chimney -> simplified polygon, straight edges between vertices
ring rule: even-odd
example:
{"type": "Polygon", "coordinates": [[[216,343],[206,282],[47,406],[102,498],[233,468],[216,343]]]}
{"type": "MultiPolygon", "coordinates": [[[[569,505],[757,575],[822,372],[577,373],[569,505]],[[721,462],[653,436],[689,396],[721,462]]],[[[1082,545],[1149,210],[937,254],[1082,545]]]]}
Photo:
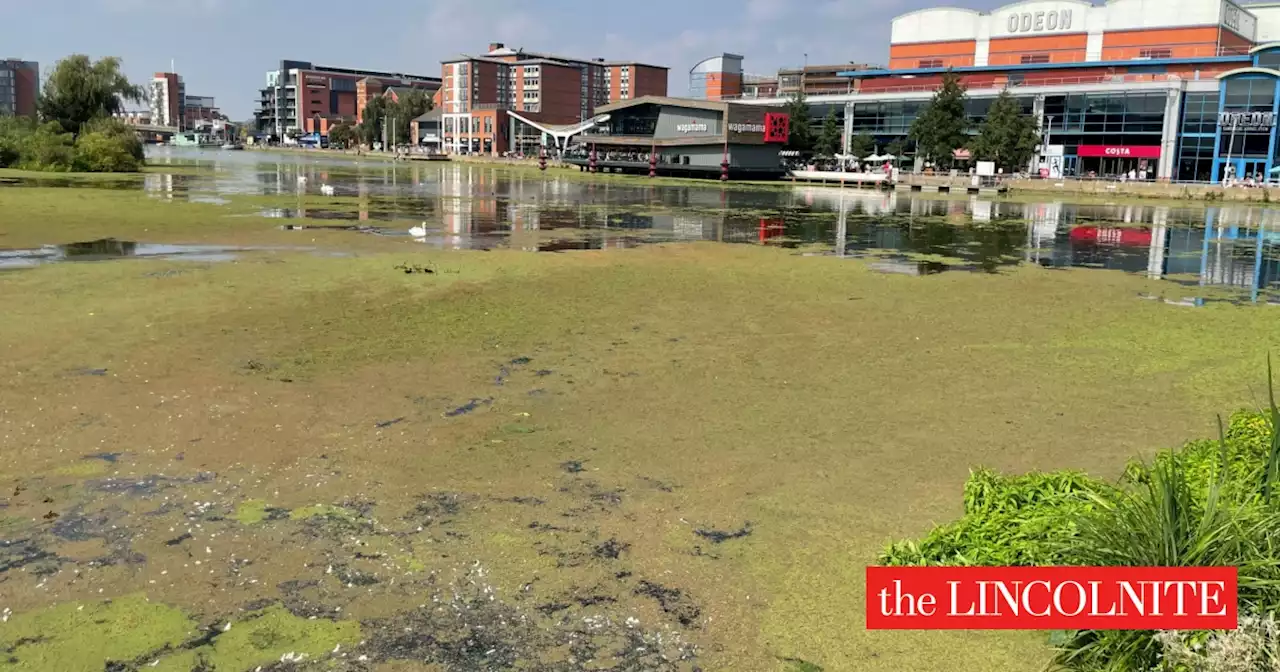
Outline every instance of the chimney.
{"type": "Polygon", "coordinates": [[[504,44],[500,42],[493,42],[489,44],[489,52],[497,51],[498,50],[504,48],[504,44]]]}

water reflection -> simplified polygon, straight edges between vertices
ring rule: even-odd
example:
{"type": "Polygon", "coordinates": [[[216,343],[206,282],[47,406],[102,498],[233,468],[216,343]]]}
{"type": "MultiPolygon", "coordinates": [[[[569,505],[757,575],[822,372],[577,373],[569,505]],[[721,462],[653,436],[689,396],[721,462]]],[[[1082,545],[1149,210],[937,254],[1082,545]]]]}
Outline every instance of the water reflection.
{"type": "Polygon", "coordinates": [[[239,193],[281,197],[293,202],[262,211],[268,216],[326,224],[347,222],[384,235],[408,235],[410,227],[426,229],[413,238],[424,244],[449,249],[482,249],[500,246],[531,250],[624,248],[653,242],[700,241],[759,243],[792,247],[822,245],[838,256],[874,257],[880,270],[925,275],[958,271],[994,272],[1020,264],[1119,270],[1178,282],[1190,287],[1223,287],[1246,291],[1248,299],[1271,301],[1277,285],[1277,211],[1241,205],[1187,206],[993,202],[977,198],[948,200],[921,198],[904,193],[811,187],[787,189],[723,189],[716,185],[599,180],[468,163],[393,163],[366,158],[162,148],[154,151],[153,163],[205,160],[214,169],[190,174],[148,175],[143,186],[150,194],[166,199],[215,200],[239,193]]]}

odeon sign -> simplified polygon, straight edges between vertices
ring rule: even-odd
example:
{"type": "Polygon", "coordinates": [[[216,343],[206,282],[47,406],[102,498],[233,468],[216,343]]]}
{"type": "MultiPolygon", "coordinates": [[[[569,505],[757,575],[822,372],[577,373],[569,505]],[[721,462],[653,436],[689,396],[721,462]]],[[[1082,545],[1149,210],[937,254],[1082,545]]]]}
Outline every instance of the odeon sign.
{"type": "Polygon", "coordinates": [[[1061,31],[1070,30],[1072,26],[1073,10],[1068,9],[1017,13],[1012,13],[1008,16],[1007,23],[1008,33],[1025,33],[1049,31],[1061,31]]]}
{"type": "Polygon", "coordinates": [[[1276,125],[1275,113],[1269,112],[1222,112],[1219,116],[1219,127],[1226,129],[1270,129],[1276,125]]]}

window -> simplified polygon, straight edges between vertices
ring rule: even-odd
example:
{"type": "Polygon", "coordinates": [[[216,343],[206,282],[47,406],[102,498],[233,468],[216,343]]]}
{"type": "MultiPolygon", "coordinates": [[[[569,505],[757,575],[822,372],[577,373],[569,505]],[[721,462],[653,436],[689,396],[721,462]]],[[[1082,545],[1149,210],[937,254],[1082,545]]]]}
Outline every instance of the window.
{"type": "Polygon", "coordinates": [[[539,80],[535,78],[525,78],[523,81],[523,86],[527,88],[535,88],[539,86],[539,80]]]}
{"type": "Polygon", "coordinates": [[[528,101],[532,101],[536,102],[539,98],[539,92],[535,90],[525,90],[523,93],[523,100],[528,101]]]}
{"type": "Polygon", "coordinates": [[[444,118],[444,129],[446,133],[453,133],[454,129],[454,120],[452,117],[444,118]]]}
{"type": "Polygon", "coordinates": [[[492,133],[493,129],[493,117],[484,117],[484,133],[492,133]]]}
{"type": "Polygon", "coordinates": [[[939,68],[943,67],[943,63],[942,59],[923,59],[918,62],[918,68],[939,68]]]}
{"type": "Polygon", "coordinates": [[[1049,54],[1045,53],[1038,53],[1036,54],[1023,54],[1021,57],[1021,64],[1042,64],[1050,62],[1049,54]]]}
{"type": "Polygon", "coordinates": [[[1144,49],[1140,50],[1140,58],[1148,59],[1167,59],[1172,57],[1171,49],[1163,48],[1165,49],[1144,49]]]}
{"type": "Polygon", "coordinates": [[[472,133],[479,133],[481,129],[481,120],[478,118],[472,118],[471,123],[472,133]]]}
{"type": "Polygon", "coordinates": [[[1280,51],[1270,51],[1260,54],[1257,58],[1257,62],[1259,67],[1276,70],[1280,70],[1280,51]]]}

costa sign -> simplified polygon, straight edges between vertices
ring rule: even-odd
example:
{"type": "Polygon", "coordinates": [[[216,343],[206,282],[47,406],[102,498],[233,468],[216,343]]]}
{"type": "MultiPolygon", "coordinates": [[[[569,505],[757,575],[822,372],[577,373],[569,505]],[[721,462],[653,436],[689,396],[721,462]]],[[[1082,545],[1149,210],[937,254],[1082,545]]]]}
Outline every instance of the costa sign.
{"type": "Polygon", "coordinates": [[[1077,156],[1082,157],[1138,158],[1145,159],[1159,159],[1161,152],[1160,146],[1121,146],[1099,145],[1080,145],[1077,150],[1077,156]]]}
{"type": "Polygon", "coordinates": [[[1073,22],[1073,10],[1069,9],[1015,13],[1009,14],[1007,18],[1007,28],[1009,33],[1026,33],[1070,30],[1073,22]]]}

